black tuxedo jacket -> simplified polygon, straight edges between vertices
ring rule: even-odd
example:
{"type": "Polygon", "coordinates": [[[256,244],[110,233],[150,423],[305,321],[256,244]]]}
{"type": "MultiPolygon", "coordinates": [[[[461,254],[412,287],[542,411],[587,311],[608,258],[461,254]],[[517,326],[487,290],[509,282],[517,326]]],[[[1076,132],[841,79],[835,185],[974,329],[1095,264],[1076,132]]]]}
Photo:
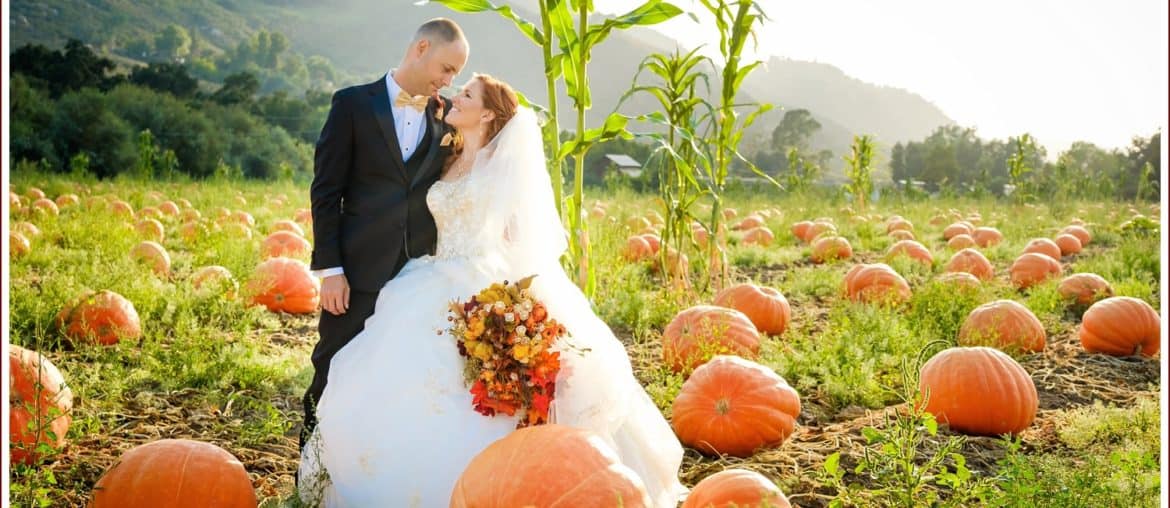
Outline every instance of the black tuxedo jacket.
{"type": "Polygon", "coordinates": [[[436,226],[425,201],[427,190],[439,177],[450,148],[440,146],[442,137],[451,129],[435,116],[439,106],[444,113],[450,109],[449,101],[430,100],[424,115],[428,126],[417,151],[408,162],[403,162],[384,76],[376,82],[342,89],[333,95],[331,109],[316,145],[313,183],[310,190],[314,240],[311,268],[315,270],[342,266],[351,289],[375,293],[398,272],[408,257],[433,254],[437,238],[436,226]]]}

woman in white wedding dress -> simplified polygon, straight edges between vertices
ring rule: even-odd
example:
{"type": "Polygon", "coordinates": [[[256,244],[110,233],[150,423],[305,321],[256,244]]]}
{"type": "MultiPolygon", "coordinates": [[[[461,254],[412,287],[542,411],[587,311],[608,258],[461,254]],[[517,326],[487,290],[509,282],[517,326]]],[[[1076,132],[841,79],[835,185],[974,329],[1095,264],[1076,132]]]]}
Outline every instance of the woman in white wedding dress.
{"type": "Polygon", "coordinates": [[[464,361],[447,329],[448,303],[467,299],[492,283],[537,274],[531,290],[571,335],[563,352],[550,419],[554,422],[594,431],[611,443],[623,462],[640,476],[657,508],[674,508],[686,490],[676,479],[684,451],[669,425],[633,375],[626,350],[563,271],[558,261],[566,246],[565,232],[555,209],[537,119],[530,109],[518,106],[517,97],[508,85],[485,75],[476,75],[454,99],[445,120],[463,136],[463,150],[429,191],[427,202],[438,228],[437,254],[412,260],[380,291],[374,313],[361,332],[332,359],[327,386],[317,408],[319,422],[302,455],[299,490],[303,502],[331,507],[447,507],[456,479],[475,455],[516,428],[516,417],[482,415],[474,410],[463,374],[464,361]]]}

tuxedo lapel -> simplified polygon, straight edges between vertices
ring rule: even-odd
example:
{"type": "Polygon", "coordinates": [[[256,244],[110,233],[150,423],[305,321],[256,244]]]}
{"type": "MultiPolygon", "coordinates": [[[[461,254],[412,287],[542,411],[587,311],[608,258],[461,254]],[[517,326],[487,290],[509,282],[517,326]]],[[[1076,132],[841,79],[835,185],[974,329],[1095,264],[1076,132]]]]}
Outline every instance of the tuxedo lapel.
{"type": "MultiPolygon", "coordinates": [[[[425,113],[430,137],[430,144],[422,164],[410,184],[412,188],[427,177],[441,171],[443,162],[435,160],[441,150],[441,137],[446,131],[446,125],[443,121],[436,118],[436,109],[442,106],[442,102],[431,99],[428,103],[425,113]]],[[[444,112],[449,108],[443,107],[444,112]]]]}
{"type": "Polygon", "coordinates": [[[395,172],[405,184],[407,179],[405,164],[402,158],[402,153],[395,127],[395,123],[385,82],[385,75],[383,79],[371,84],[370,92],[374,114],[391,157],[395,172]]]}

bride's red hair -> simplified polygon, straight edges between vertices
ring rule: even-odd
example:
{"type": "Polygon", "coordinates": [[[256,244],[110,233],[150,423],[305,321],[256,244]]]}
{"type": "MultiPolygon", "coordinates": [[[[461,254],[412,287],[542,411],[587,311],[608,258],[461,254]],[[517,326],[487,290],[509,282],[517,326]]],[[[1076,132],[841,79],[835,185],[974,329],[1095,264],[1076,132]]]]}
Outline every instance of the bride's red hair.
{"type": "MultiPolygon", "coordinates": [[[[484,108],[494,113],[494,119],[486,125],[484,144],[490,143],[515,114],[519,106],[519,99],[513,88],[508,84],[489,75],[477,73],[473,75],[473,79],[479,81],[482,86],[482,102],[484,108]]],[[[451,154],[447,159],[446,163],[447,167],[456,160],[462,151],[462,144],[461,139],[456,139],[451,154]]]]}

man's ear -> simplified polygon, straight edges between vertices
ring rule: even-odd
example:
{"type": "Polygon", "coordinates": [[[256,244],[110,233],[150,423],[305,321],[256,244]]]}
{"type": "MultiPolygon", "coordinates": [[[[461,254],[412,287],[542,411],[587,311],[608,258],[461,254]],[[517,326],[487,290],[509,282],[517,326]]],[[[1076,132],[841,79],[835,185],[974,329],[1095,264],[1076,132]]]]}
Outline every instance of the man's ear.
{"type": "Polygon", "coordinates": [[[417,57],[422,57],[430,47],[430,40],[423,38],[418,41],[415,45],[414,50],[417,57]]]}

